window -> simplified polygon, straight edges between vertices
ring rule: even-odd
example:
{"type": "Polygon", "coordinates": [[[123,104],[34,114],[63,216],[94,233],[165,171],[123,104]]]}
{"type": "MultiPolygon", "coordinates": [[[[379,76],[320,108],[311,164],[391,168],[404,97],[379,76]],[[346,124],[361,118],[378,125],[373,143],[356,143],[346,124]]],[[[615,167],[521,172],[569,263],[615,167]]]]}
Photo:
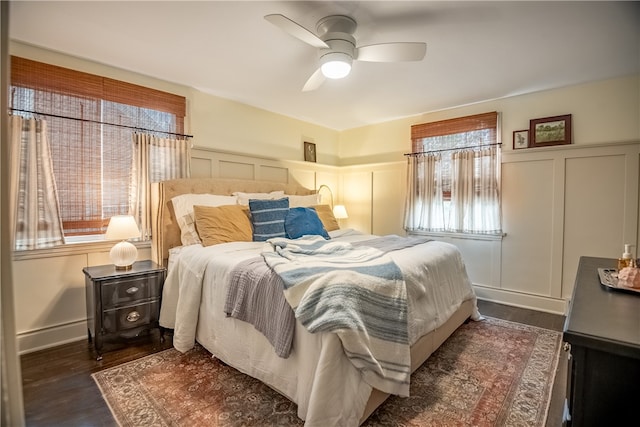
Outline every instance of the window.
{"type": "Polygon", "coordinates": [[[103,234],[111,216],[128,213],[132,155],[132,134],[136,129],[171,134],[182,134],[187,101],[183,97],[103,77],[17,57],[11,57],[10,107],[13,113],[29,117],[42,117],[47,120],[54,172],[65,236],[103,234]]]}
{"type": "Polygon", "coordinates": [[[497,138],[498,116],[496,112],[487,113],[442,121],[415,125],[411,127],[412,145],[412,153],[408,155],[408,192],[405,215],[405,228],[409,231],[421,231],[501,234],[500,193],[500,150],[497,138]]]}

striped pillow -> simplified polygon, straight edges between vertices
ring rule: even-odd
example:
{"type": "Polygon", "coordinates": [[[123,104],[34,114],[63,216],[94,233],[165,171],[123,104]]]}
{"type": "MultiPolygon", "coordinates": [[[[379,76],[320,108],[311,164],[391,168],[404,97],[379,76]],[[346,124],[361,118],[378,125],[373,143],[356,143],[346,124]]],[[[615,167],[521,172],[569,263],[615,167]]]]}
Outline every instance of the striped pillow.
{"type": "Polygon", "coordinates": [[[285,226],[285,218],[289,210],[289,202],[288,198],[284,198],[273,200],[267,200],[249,199],[249,207],[251,214],[251,220],[253,228],[253,241],[265,241],[271,238],[278,237],[286,237],[285,226]]]}

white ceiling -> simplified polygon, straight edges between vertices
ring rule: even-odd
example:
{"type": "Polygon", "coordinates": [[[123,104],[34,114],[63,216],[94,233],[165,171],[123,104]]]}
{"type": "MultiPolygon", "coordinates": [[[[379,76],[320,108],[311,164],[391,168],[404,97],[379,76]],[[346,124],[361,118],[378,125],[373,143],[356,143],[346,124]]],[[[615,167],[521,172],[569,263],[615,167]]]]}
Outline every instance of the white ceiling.
{"type": "Polygon", "coordinates": [[[640,72],[640,2],[594,2],[320,1],[305,2],[295,1],[143,1],[139,2],[93,1],[11,1],[9,31],[12,39],[192,87],[202,91],[331,128],[341,130],[418,114],[487,100],[640,72]],[[405,41],[422,41],[428,43],[425,61],[401,63],[375,63],[355,62],[351,73],[346,79],[326,81],[319,90],[302,93],[301,88],[317,67],[317,50],[284,32],[265,20],[262,16],[280,12],[313,32],[319,18],[333,14],[347,14],[359,23],[355,35],[358,45],[405,41]]]}

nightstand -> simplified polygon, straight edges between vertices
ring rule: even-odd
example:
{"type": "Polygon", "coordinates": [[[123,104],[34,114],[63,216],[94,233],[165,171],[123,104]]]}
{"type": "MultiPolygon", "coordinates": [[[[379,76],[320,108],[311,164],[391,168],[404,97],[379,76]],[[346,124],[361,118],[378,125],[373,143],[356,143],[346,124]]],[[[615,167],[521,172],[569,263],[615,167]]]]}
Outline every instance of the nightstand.
{"type": "Polygon", "coordinates": [[[92,342],[97,355],[97,360],[102,360],[101,352],[104,341],[110,340],[121,341],[125,339],[139,336],[143,332],[156,328],[160,329],[161,340],[164,340],[163,330],[158,323],[162,290],[166,272],[165,268],[147,260],[135,262],[130,270],[116,270],[114,264],[82,268],[85,275],[88,337],[90,343],[92,342]]]}

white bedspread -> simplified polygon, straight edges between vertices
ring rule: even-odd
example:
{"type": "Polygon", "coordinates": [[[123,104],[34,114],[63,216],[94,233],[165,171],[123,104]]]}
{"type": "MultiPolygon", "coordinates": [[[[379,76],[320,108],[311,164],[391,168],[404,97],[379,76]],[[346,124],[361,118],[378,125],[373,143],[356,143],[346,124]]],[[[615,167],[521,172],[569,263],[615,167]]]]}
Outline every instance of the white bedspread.
{"type": "Polygon", "coordinates": [[[401,271],[388,255],[376,248],[365,246],[356,247],[352,243],[325,239],[321,236],[304,236],[298,239],[275,238],[268,241],[274,249],[263,253],[264,260],[281,278],[284,284],[284,295],[295,312],[295,318],[311,333],[330,332],[339,336],[345,354],[360,372],[363,379],[371,386],[387,393],[409,396],[411,368],[410,346],[408,342],[406,285],[401,271]]]}
{"type": "MultiPolygon", "coordinates": [[[[224,307],[230,272],[237,263],[260,254],[265,243],[237,242],[204,247],[193,245],[181,248],[172,255],[169,273],[164,288],[160,319],[161,326],[174,329],[173,343],[177,350],[184,352],[192,348],[196,340],[219,359],[241,371],[268,384],[298,404],[298,416],[305,420],[305,426],[357,426],[372,388],[360,378],[360,374],[344,355],[341,343],[335,334],[327,333],[310,334],[299,323],[296,328],[291,356],[287,359],[279,358],[266,338],[247,323],[225,316],[224,307]]],[[[401,270],[406,283],[409,307],[408,329],[410,343],[443,324],[466,300],[476,300],[459,252],[452,244],[433,241],[416,246],[388,253],[401,270]]],[[[366,240],[373,237],[345,230],[331,232],[332,237],[344,241],[366,240]]]]}

